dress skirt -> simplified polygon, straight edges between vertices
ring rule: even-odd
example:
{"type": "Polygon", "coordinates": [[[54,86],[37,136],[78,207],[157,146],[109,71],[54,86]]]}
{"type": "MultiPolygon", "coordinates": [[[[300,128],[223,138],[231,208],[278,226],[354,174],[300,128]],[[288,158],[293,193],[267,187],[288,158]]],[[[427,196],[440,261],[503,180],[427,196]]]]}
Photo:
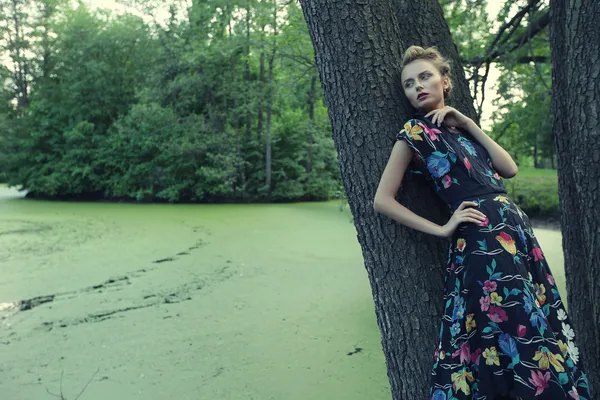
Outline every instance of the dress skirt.
{"type": "Polygon", "coordinates": [[[434,356],[429,397],[434,400],[468,399],[493,400],[497,398],[534,399],[542,400],[591,399],[587,377],[578,367],[579,353],[574,332],[549,266],[532,228],[528,216],[504,193],[492,193],[465,199],[479,204],[477,208],[488,217],[482,224],[461,223],[452,237],[448,252],[443,301],[444,310],[440,328],[439,340],[434,356]]]}

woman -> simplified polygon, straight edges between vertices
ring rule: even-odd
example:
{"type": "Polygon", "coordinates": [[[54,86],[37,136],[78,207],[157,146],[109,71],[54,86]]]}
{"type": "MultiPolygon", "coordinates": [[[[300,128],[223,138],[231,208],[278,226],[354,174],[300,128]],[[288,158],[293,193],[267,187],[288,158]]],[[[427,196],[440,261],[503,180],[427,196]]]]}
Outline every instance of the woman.
{"type": "Polygon", "coordinates": [[[375,210],[409,227],[431,234],[450,239],[443,298],[444,308],[439,337],[434,356],[429,395],[432,400],[467,399],[491,400],[504,399],[591,399],[587,377],[578,366],[579,352],[574,340],[575,336],[553,277],[527,216],[508,196],[500,177],[512,178],[519,169],[509,154],[460,111],[444,105],[452,89],[449,64],[436,49],[413,46],[405,52],[401,77],[403,92],[417,111],[399,133],[375,196],[375,210]],[[415,214],[397,202],[395,196],[406,171],[423,175],[439,197],[447,203],[453,215],[445,225],[440,226],[415,214]]]}

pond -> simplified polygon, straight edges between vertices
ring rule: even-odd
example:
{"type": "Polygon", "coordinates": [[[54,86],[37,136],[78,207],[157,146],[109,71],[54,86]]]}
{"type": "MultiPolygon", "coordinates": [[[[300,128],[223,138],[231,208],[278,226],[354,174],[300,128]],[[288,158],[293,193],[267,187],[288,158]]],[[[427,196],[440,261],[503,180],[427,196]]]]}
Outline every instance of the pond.
{"type": "MultiPolygon", "coordinates": [[[[0,186],[0,348],[3,362],[0,366],[0,392],[9,400],[51,399],[62,392],[66,400],[74,399],[85,388],[80,400],[105,399],[269,399],[304,400],[309,399],[382,400],[391,398],[370,287],[348,210],[340,211],[338,202],[255,205],[189,205],[51,202],[25,200],[16,191],[0,186]]],[[[564,297],[564,280],[560,232],[535,229],[564,297]]]]}

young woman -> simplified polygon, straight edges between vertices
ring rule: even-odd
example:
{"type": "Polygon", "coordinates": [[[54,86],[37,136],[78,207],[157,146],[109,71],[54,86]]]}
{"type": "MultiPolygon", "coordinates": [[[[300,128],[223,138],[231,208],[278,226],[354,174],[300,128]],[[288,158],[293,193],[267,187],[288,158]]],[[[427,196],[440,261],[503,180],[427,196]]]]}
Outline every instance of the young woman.
{"type": "Polygon", "coordinates": [[[375,196],[375,210],[409,227],[431,234],[450,239],[443,297],[443,316],[434,356],[429,395],[431,400],[470,399],[487,400],[510,399],[537,399],[542,400],[591,399],[587,377],[578,365],[579,353],[574,334],[552,274],[526,214],[510,199],[500,178],[512,178],[519,169],[509,154],[470,119],[454,108],[444,105],[452,89],[449,64],[436,49],[413,46],[405,52],[401,77],[403,91],[416,110],[414,117],[406,122],[399,133],[375,196]],[[415,214],[394,199],[406,172],[423,175],[436,193],[448,206],[453,215],[445,225],[440,226],[415,214]]]}

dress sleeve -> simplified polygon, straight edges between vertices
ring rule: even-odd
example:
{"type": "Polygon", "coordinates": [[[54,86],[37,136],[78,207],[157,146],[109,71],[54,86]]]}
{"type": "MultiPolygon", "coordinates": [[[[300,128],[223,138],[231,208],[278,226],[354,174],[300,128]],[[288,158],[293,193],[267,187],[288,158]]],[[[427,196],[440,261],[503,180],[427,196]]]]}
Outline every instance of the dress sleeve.
{"type": "Polygon", "coordinates": [[[413,159],[416,169],[425,171],[427,170],[426,163],[427,158],[437,149],[436,143],[439,143],[440,139],[438,135],[442,132],[435,127],[429,126],[426,122],[416,119],[410,119],[405,123],[401,129],[396,135],[396,140],[404,140],[414,151],[414,155],[413,159]]]}

